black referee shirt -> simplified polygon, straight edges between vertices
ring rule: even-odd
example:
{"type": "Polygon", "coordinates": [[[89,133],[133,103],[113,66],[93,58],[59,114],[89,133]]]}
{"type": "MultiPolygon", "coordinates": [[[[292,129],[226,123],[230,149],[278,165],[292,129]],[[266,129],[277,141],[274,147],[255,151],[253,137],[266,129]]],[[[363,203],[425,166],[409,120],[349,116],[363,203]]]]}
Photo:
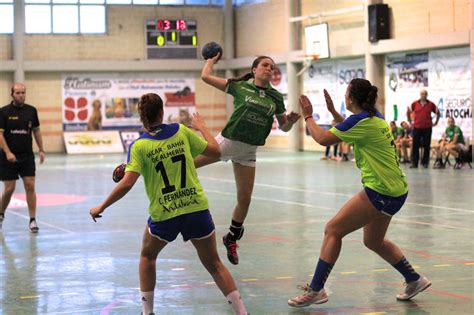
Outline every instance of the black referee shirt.
{"type": "Polygon", "coordinates": [[[27,104],[20,106],[13,105],[13,102],[5,106],[0,109],[0,131],[2,131],[7,144],[13,154],[33,154],[32,141],[32,130],[37,128],[40,126],[36,108],[27,104]]]}

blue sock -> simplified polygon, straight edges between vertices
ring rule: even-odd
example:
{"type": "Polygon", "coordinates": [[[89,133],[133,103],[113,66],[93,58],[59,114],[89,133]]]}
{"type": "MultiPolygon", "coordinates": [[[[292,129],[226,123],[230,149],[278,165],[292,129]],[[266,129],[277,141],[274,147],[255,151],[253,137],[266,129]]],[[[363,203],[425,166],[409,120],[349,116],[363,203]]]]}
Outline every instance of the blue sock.
{"type": "Polygon", "coordinates": [[[404,256],[398,263],[393,265],[393,267],[401,273],[404,277],[407,283],[409,282],[416,281],[420,278],[420,275],[414,271],[413,267],[411,265],[404,256]]]}
{"type": "Polygon", "coordinates": [[[321,259],[320,258],[316,267],[315,273],[311,282],[310,286],[313,291],[318,291],[322,289],[334,265],[326,262],[321,259]]]}

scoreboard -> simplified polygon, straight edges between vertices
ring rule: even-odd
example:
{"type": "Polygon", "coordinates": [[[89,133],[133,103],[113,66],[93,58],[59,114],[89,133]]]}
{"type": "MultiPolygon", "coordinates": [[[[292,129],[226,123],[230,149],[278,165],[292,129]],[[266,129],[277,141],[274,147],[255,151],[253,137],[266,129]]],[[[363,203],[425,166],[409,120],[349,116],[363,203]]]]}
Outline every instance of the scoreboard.
{"type": "Polygon", "coordinates": [[[198,52],[197,23],[195,20],[179,19],[160,19],[156,20],[146,20],[146,53],[147,59],[194,59],[198,58],[198,52]]]}

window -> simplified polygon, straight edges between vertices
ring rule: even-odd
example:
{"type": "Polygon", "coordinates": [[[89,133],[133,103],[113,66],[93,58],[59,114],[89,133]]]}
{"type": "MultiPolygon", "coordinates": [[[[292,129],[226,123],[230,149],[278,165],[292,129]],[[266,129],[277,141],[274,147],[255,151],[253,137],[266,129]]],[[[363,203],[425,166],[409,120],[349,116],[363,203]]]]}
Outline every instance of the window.
{"type": "Polygon", "coordinates": [[[0,34],[13,34],[14,30],[14,11],[13,0],[0,0],[0,34]]]}
{"type": "MultiPolygon", "coordinates": [[[[25,32],[31,34],[48,34],[52,33],[57,34],[104,34],[106,31],[106,19],[105,0],[25,0],[25,32]]],[[[124,0],[129,2],[132,0],[124,0]]]]}

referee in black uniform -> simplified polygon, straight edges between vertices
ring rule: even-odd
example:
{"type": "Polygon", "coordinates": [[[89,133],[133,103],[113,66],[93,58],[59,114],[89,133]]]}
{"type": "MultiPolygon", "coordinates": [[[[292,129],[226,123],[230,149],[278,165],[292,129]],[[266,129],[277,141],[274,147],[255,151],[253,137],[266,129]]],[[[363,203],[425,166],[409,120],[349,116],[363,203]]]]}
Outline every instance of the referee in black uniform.
{"type": "Polygon", "coordinates": [[[36,211],[35,170],[35,158],[32,147],[32,134],[38,146],[39,150],[40,163],[43,163],[45,158],[41,133],[39,127],[40,125],[36,108],[25,103],[26,93],[26,88],[24,84],[17,83],[12,86],[11,90],[12,102],[0,109],[0,181],[4,181],[4,189],[1,200],[0,215],[0,229],[1,229],[6,209],[10,201],[16,185],[16,181],[21,177],[25,188],[28,208],[30,217],[29,229],[33,233],[37,233],[39,229],[35,219],[36,211]]]}

